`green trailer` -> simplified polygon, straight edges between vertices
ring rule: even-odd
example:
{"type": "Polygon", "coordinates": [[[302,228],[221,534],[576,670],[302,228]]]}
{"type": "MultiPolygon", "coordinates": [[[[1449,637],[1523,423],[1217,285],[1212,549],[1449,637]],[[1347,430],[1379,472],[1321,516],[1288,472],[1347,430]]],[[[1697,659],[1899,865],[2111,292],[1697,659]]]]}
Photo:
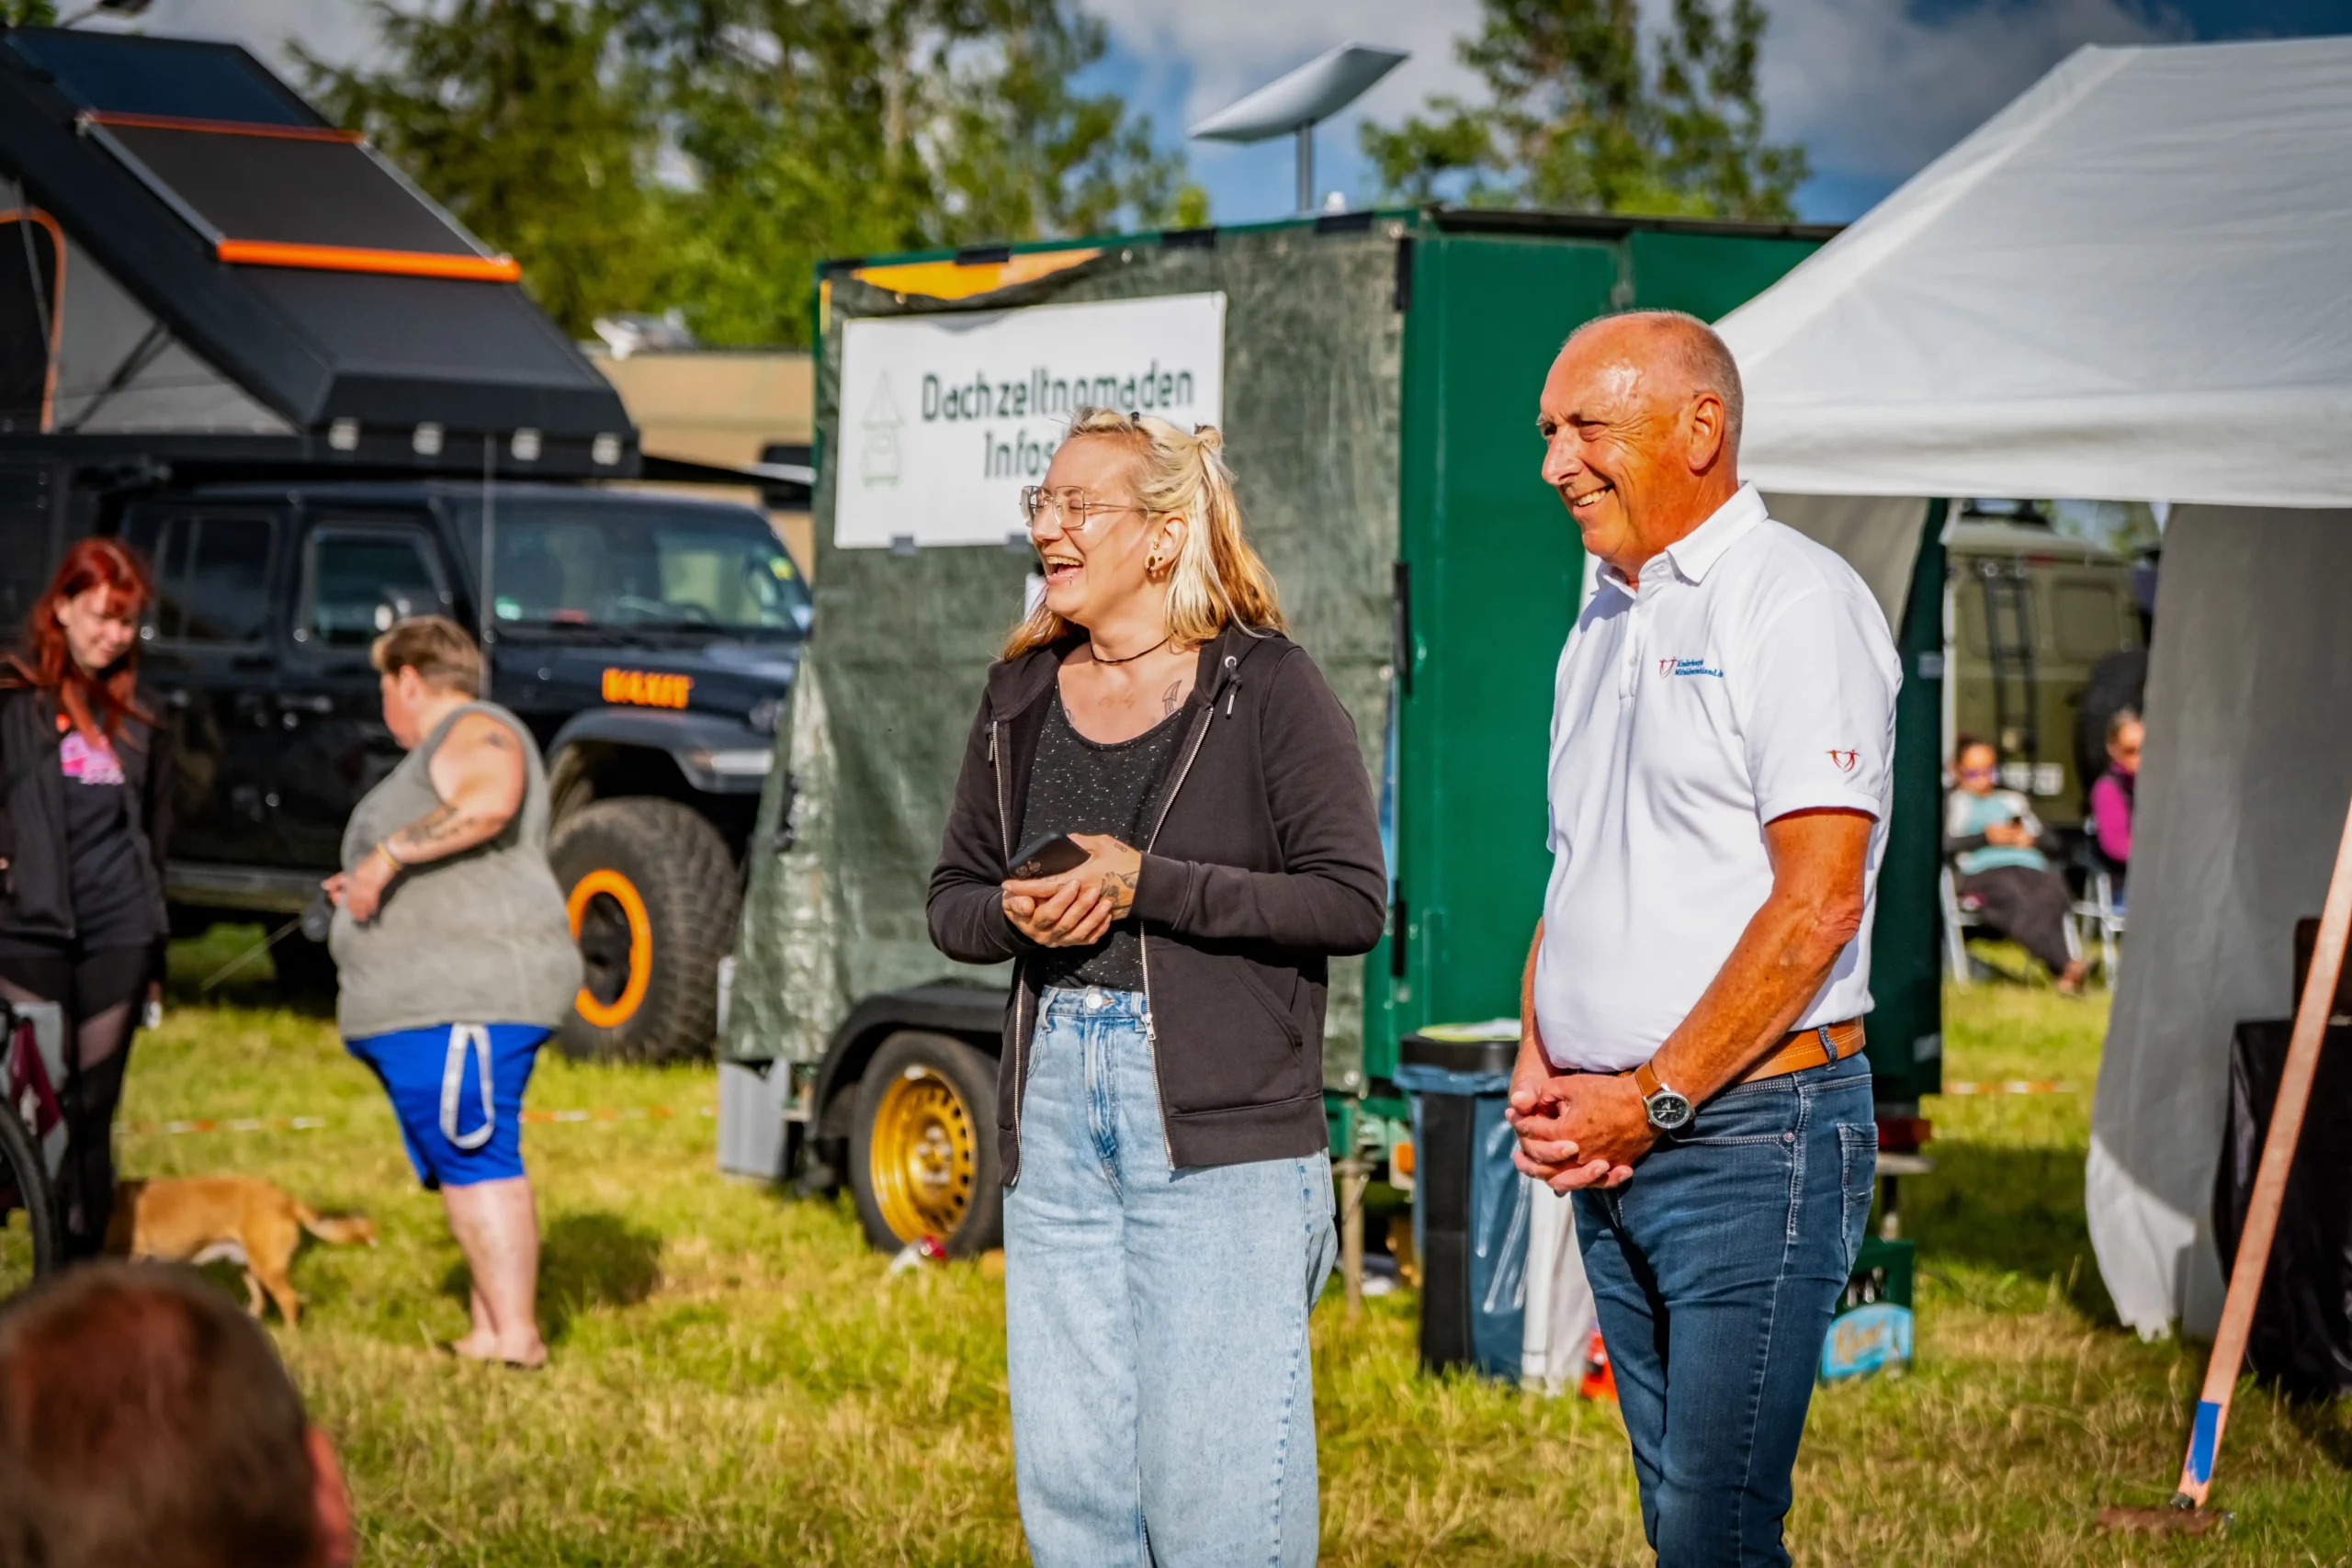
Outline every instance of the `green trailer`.
{"type": "MultiPolygon", "coordinates": [[[[1294,627],[1354,717],[1391,847],[1392,920],[1376,952],[1334,966],[1324,1072],[1334,1153],[1384,1166],[1408,1119],[1392,1080],[1399,1038],[1424,1025],[1509,1016],[1548,872],[1544,791],[1553,670],[1589,581],[1576,529],[1540,477],[1535,399],[1557,344],[1577,325],[1617,308],[1667,306],[1714,320],[1784,275],[1829,235],[1817,229],[1432,209],[830,264],[820,281],[814,629],[763,802],[724,1038],[722,1163],[757,1174],[845,1179],[877,1246],[937,1234],[958,1254],[995,1244],[994,1069],[1009,971],[952,964],[928,944],[923,894],[983,672],[1023,605],[1034,561],[1010,496],[1042,472],[1053,419],[1075,400],[1216,416],[1256,542],[1279,579],[1294,627]]],[[[1870,1048],[1884,1116],[1908,1116],[1939,1081],[1936,844],[1944,572],[1939,506],[1775,498],[1776,512],[1848,554],[1871,581],[1905,649],[1896,810],[1880,891],[1870,1048]]]]}

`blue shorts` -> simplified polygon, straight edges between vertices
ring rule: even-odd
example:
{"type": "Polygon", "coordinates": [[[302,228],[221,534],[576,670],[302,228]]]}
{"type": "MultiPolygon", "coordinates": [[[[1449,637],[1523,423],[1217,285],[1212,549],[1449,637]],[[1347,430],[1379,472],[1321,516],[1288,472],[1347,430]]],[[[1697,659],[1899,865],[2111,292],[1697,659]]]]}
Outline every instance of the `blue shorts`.
{"type": "Polygon", "coordinates": [[[520,1151],[521,1105],[538,1048],[553,1032],[538,1026],[497,1022],[487,1025],[459,1024],[389,1032],[345,1042],[348,1052],[372,1068],[388,1091],[416,1176],[428,1190],[525,1176],[520,1151]]]}

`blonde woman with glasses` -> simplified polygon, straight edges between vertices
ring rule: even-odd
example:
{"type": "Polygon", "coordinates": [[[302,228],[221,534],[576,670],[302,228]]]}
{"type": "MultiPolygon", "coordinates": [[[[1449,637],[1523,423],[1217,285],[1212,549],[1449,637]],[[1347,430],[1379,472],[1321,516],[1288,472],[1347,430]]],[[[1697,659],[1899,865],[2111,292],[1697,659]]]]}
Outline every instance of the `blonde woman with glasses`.
{"type": "Polygon", "coordinates": [[[1023,508],[1045,573],[1044,598],[1011,635],[973,726],[928,905],[933,942],[958,961],[1015,964],[998,1102],[1005,1199],[1008,1350],[1018,1492],[1030,1550],[1043,1568],[1313,1562],[1318,1532],[1307,1318],[1336,1250],[1320,1071],[1329,957],[1370,950],[1385,924],[1385,879],[1371,790],[1351,720],[1306,652],[1285,637],[1273,580],[1248,541],[1216,430],[1083,409],[1023,508]]]}

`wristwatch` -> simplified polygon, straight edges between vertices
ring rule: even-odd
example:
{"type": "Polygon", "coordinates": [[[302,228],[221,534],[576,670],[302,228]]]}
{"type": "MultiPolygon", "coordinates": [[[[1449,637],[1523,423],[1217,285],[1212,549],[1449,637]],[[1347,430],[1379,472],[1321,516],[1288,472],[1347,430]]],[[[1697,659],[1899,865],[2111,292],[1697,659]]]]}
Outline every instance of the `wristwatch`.
{"type": "Polygon", "coordinates": [[[1689,1099],[1663,1083],[1650,1062],[1645,1062],[1635,1068],[1633,1075],[1636,1089],[1644,1102],[1649,1125],[1661,1133],[1671,1134],[1685,1128],[1692,1119],[1694,1109],[1689,1099]]]}

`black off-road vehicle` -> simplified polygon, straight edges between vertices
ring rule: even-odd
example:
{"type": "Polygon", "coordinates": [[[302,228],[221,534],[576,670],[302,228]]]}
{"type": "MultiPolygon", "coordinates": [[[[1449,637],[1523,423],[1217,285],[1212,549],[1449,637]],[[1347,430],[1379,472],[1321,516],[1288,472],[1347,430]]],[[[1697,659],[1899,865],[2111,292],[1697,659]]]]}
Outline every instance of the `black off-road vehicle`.
{"type": "MultiPolygon", "coordinates": [[[[69,542],[89,533],[120,534],[153,560],[160,592],[142,646],[143,672],[183,735],[178,823],[167,878],[176,923],[299,910],[335,863],[344,819],[398,755],[380,722],[368,643],[401,615],[443,612],[484,633],[493,696],[526,719],[547,754],[554,799],[552,850],[589,972],[562,1043],[579,1054],[651,1061],[706,1050],[714,1032],[718,962],[734,942],[746,839],[809,613],[806,587],[759,511],[594,482],[650,479],[806,484],[806,469],[714,470],[642,455],[616,393],[520,289],[514,261],[490,252],[353,135],[332,125],[239,48],[173,39],[0,28],[0,628],[17,626],[69,542]]],[[[324,950],[288,940],[283,964],[324,965],[324,950]]]]}
{"type": "MultiPolygon", "coordinates": [[[[547,758],[552,800],[551,852],[587,965],[587,981],[561,1040],[575,1054],[650,1061],[701,1050],[713,1038],[717,963],[734,944],[744,847],[809,612],[806,587],[762,515],[747,507],[576,487],[502,484],[492,494],[490,695],[526,719],[547,758]]],[[[401,757],[382,722],[369,643],[399,616],[438,612],[478,626],[483,502],[480,486],[383,482],[220,485],[125,501],[118,529],[156,564],[160,594],[141,654],[146,682],[172,709],[180,731],[184,794],[166,876],[176,919],[197,928],[214,919],[299,910],[332,870],[350,810],[401,757]]],[[[323,947],[287,941],[277,948],[280,966],[328,964],[323,947]]]]}

